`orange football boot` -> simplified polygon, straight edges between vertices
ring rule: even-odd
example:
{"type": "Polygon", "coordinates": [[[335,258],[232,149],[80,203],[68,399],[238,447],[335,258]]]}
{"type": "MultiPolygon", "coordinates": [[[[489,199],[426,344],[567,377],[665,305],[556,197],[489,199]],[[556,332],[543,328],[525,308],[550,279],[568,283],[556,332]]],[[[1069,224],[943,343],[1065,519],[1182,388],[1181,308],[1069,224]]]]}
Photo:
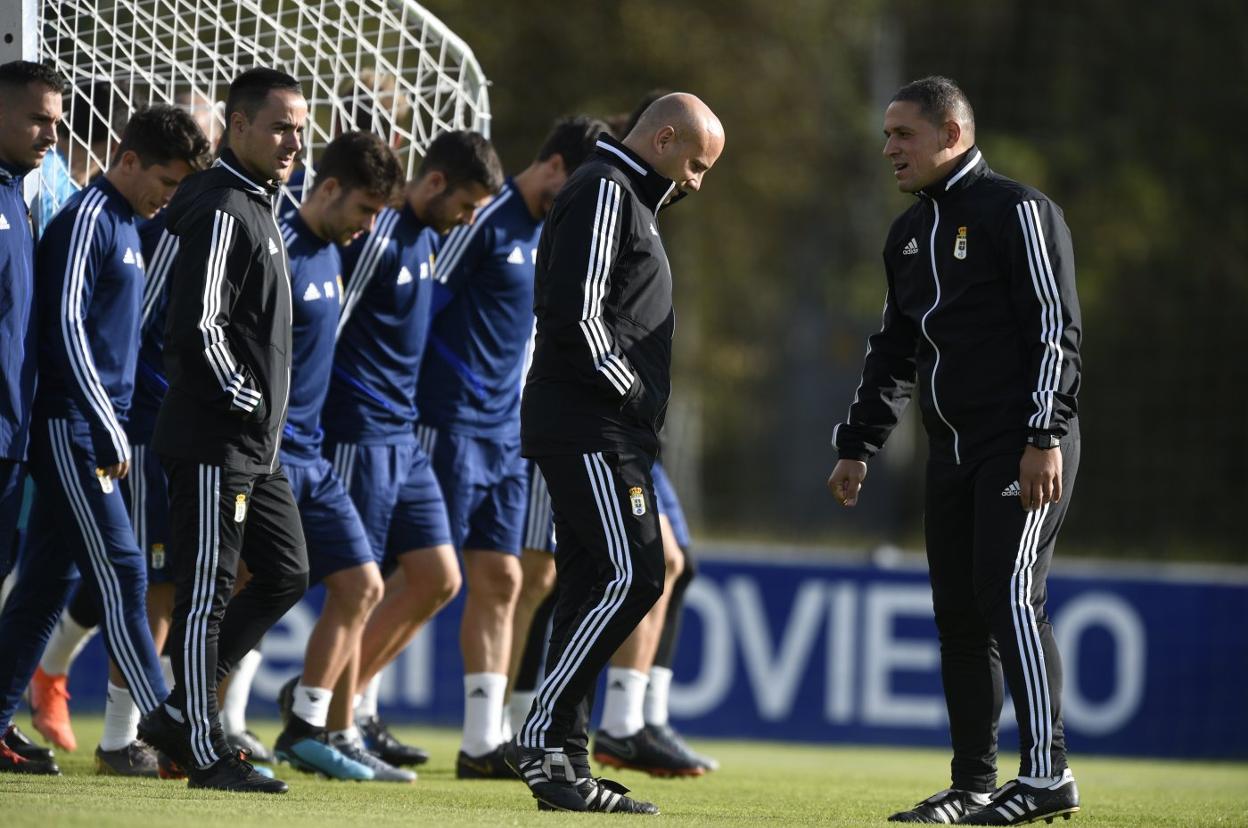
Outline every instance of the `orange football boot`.
{"type": "Polygon", "coordinates": [[[67,702],[71,698],[67,688],[67,675],[48,675],[39,666],[32,678],[30,686],[31,692],[30,696],[33,725],[38,732],[58,748],[68,751],[75,751],[77,745],[70,721],[70,716],[67,702]]]}

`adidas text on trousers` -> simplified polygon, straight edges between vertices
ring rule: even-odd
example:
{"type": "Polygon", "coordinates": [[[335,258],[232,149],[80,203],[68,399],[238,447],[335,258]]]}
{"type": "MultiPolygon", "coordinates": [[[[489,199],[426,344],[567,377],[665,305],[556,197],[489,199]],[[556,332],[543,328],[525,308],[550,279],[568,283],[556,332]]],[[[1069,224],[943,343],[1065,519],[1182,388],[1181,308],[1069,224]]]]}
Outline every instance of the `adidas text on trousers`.
{"type": "Polygon", "coordinates": [[[1003,681],[1008,684],[1015,708],[1021,752],[1019,776],[1057,776],[1067,767],[1061,711],[1062,666],[1045,606],[1047,576],[1059,530],[1072,495],[1079,461],[1080,445],[1077,421],[1072,422],[1070,434],[1061,441],[1063,464],[1063,499],[1031,512],[1024,510],[1018,495],[1019,453],[1000,455],[961,464],[929,462],[926,485],[925,534],[936,621],[941,644],[941,667],[953,747],[952,788],[991,793],[996,783],[997,731],[1003,699],[1003,681]]]}
{"type": "Polygon", "coordinates": [[[556,600],[545,674],[529,715],[518,736],[520,744],[528,748],[564,749],[571,757],[586,756],[589,698],[599,673],[662,594],[665,566],[648,453],[620,450],[535,458],[549,489],[558,539],[556,600]]]}
{"type": "Polygon", "coordinates": [[[218,466],[165,457],[163,461],[168,475],[171,525],[169,555],[174,569],[176,589],[169,648],[176,682],[167,704],[183,714],[190,725],[192,752],[197,766],[206,767],[219,759],[211,731],[218,721],[217,690],[220,681],[305,592],[309,580],[306,544],[291,487],[283,470],[268,474],[253,474],[218,466]],[[252,576],[238,594],[232,596],[240,558],[252,576]]]}

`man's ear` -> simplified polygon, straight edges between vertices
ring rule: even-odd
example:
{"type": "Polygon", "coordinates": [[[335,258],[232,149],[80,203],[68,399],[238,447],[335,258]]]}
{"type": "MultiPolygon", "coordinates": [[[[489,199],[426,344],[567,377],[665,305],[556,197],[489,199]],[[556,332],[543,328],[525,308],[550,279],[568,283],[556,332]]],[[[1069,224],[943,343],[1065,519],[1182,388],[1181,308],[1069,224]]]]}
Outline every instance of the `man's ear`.
{"type": "Polygon", "coordinates": [[[675,129],[671,126],[664,126],[655,133],[654,140],[654,146],[657,151],[664,152],[671,144],[675,142],[676,136],[675,129]]]}
{"type": "Polygon", "coordinates": [[[951,149],[957,146],[962,136],[962,129],[960,124],[955,120],[949,120],[944,125],[945,136],[944,149],[951,149]]]}

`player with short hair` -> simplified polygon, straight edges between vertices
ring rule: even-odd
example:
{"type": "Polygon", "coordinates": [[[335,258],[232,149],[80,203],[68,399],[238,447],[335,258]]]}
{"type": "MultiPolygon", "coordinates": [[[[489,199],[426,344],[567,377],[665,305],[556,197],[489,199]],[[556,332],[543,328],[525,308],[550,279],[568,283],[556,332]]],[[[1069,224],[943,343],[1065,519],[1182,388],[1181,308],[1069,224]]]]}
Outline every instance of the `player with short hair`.
{"type": "Polygon", "coordinates": [[[349,713],[355,693],[355,662],[363,627],[384,592],[383,580],[360,516],[329,461],[322,454],[321,410],[330,385],[335,337],[343,301],[342,262],[338,245],[348,245],[372,228],[375,219],[397,191],[403,175],[397,158],[380,137],[362,132],[348,132],[331,141],[317,164],[317,177],[296,213],[280,222],[291,268],[294,307],[292,375],[290,413],[283,435],[281,453],[308,540],[311,583],[325,583],[325,603],[307,642],[302,674],[291,692],[292,707],[275,747],[276,756],[300,769],[320,773],[334,779],[377,779],[385,781],[415,781],[415,773],[393,767],[367,752],[355,728],[338,728],[332,735],[326,732],[332,698],[340,698],[340,708],[349,713]]]}
{"type": "Polygon", "coordinates": [[[557,120],[530,166],[505,182],[503,188],[472,225],[456,229],[447,239],[437,264],[428,357],[423,364],[418,390],[419,435],[429,454],[446,500],[452,543],[461,555],[467,593],[460,634],[464,665],[465,716],[456,772],[459,778],[509,778],[513,775],[502,757],[504,700],[511,646],[511,622],[521,578],[519,560],[527,481],[519,447],[519,407],[526,351],[533,329],[533,265],[543,219],[568,176],[592,150],[594,140],[606,126],[599,120],[581,116],[557,120]]]}
{"type": "Polygon", "coordinates": [[[916,386],[930,444],[925,512],[926,547],[953,751],[950,787],[889,818],[901,822],[1009,825],[1048,820],[1079,811],[1079,793],[1067,760],[1060,703],[1062,664],[1045,608],[1047,574],[1081,456],[1076,397],[1081,383],[1081,323],[1071,237],[1059,207],[1041,192],[991,171],[975,140],[975,117],[965,93],[949,78],[932,76],[905,85],[892,97],[884,116],[884,149],[899,189],[918,199],[891,224],[884,250],[886,289],[882,328],[870,338],[861,381],[845,420],[834,428],[833,441],[840,456],[827,484],[843,506],[855,506],[872,457],[895,427],[916,386]],[[1019,777],[996,788],[997,740],[1003,682],[1011,689],[1019,731],[1019,777]]]}
{"type": "MultiPolygon", "coordinates": [[[[390,765],[420,764],[428,755],[393,738],[376,712],[376,676],[403,650],[423,624],[459,591],[459,575],[441,491],[414,429],[417,418],[417,380],[425,353],[432,294],[433,261],[440,234],[469,221],[502,183],[501,167],[491,143],[477,132],[455,131],[441,134],[431,144],[415,176],[405,187],[401,208],[383,210],[369,234],[357,240],[344,252],[345,289],[329,392],[321,415],[325,438],[323,450],[360,514],[376,564],[387,574],[384,596],[367,621],[360,647],[352,650],[352,660],[345,670],[355,671],[361,694],[354,716],[368,746],[390,765]]],[[[337,693],[329,712],[329,727],[341,735],[352,733],[351,697],[337,693]]]]}
{"type": "Polygon", "coordinates": [[[40,378],[32,437],[32,468],[37,485],[30,523],[32,544],[18,575],[18,584],[0,616],[0,634],[7,643],[0,658],[0,724],[6,727],[76,579],[75,565],[104,612],[106,645],[117,669],[109,688],[124,721],[96,751],[97,764],[128,775],[155,775],[155,757],[135,742],[128,698],[146,713],[155,709],[167,692],[145,614],[146,571],[117,482],[129,475],[132,456],[122,423],[131,402],[145,267],[135,218],[150,218],[168,202],[179,182],[203,161],[206,143],[188,115],[161,105],[137,113],[127,125],[109,170],[72,198],[47,228],[39,246],[37,299],[40,322],[40,378]]]}
{"type": "Polygon", "coordinates": [[[297,80],[277,70],[256,68],[241,73],[229,87],[225,146],[213,167],[188,179],[169,207],[168,229],[180,241],[170,280],[164,359],[170,384],[157,418],[153,442],[168,476],[171,526],[169,553],[174,563],[176,595],[171,638],[175,685],[166,702],[141,720],[139,736],[188,768],[191,786],[241,792],[286,792],[286,784],[262,775],[226,742],[217,713],[217,689],[223,677],[306,591],[308,572],[306,546],[291,489],[278,457],[280,437],[286,421],[291,369],[291,302],[289,269],[274,213],[277,190],[301,148],[307,104],[297,80]],[[245,560],[252,578],[232,596],[240,559],[245,560]]]}

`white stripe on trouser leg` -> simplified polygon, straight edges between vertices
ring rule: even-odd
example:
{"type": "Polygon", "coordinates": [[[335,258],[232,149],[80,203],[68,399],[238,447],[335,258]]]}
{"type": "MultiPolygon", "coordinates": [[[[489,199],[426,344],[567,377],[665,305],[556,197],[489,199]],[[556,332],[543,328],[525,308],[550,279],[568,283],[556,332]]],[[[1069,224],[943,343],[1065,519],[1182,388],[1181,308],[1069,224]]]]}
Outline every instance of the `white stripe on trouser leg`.
{"type": "Polygon", "coordinates": [[[546,747],[545,737],[552,721],[553,708],[593,645],[622,606],[632,582],[633,574],[624,521],[611,481],[611,472],[600,453],[582,456],[590,485],[599,513],[609,560],[615,572],[615,578],[607,584],[602,600],[590,610],[569,639],[555,666],[543,681],[536,698],[538,715],[531,716],[523,731],[523,743],[530,747],[546,747]]]}
{"type": "Polygon", "coordinates": [[[1027,698],[1032,736],[1031,759],[1033,776],[1050,776],[1052,728],[1051,710],[1042,642],[1030,601],[1033,572],[1044,519],[1050,507],[1046,504],[1038,510],[1028,513],[1018,551],[1014,573],[1011,579],[1011,610],[1027,698]]]}
{"type": "Polygon", "coordinates": [[[49,430],[55,465],[63,488],[73,511],[103,603],[105,623],[113,655],[119,668],[129,684],[133,697],[145,712],[153,709],[158,702],[155,691],[150,685],[126,623],[124,600],[119,578],[108,556],[106,542],[95,520],[86,494],[76,473],[68,422],[63,420],[49,420],[49,430]]]}
{"type": "Polygon", "coordinates": [[[198,468],[198,504],[199,532],[194,586],[184,645],[184,683],[186,691],[186,717],[191,726],[191,745],[195,760],[202,768],[217,760],[211,741],[208,692],[213,692],[212,681],[207,672],[206,644],[209,621],[211,617],[219,550],[219,521],[220,515],[219,468],[200,464],[198,468]]]}

